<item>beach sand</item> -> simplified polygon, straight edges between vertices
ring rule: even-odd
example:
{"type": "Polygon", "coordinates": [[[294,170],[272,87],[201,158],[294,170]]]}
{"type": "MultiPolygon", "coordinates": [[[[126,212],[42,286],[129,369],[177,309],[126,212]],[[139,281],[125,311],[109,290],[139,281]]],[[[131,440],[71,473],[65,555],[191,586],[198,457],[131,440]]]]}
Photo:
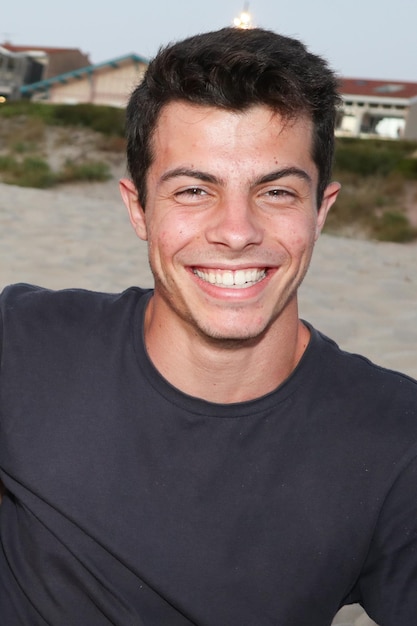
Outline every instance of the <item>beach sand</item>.
{"type": "MultiPolygon", "coordinates": [[[[152,286],[152,277],[148,267],[146,247],[134,234],[118,192],[115,180],[108,183],[70,186],[48,191],[22,188],[0,184],[0,287],[15,282],[28,282],[52,288],[80,287],[95,290],[117,292],[131,285],[152,286]]],[[[417,246],[373,242],[322,235],[317,244],[310,270],[300,291],[300,316],[337,341],[342,348],[365,355],[381,365],[402,371],[417,379],[417,246]]],[[[335,624],[366,626],[373,624],[358,607],[347,607],[336,617],[335,624]]]]}

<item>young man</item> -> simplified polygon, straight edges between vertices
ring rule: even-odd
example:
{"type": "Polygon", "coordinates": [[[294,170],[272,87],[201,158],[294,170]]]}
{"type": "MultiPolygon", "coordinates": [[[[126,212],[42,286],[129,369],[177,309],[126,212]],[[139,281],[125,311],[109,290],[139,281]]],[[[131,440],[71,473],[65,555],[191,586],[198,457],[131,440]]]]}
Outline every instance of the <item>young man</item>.
{"type": "Polygon", "coordinates": [[[20,285],[6,289],[2,297],[0,463],[5,495],[1,511],[0,596],[2,619],[7,626],[81,625],[328,626],[341,606],[358,601],[381,626],[416,626],[417,616],[417,384],[406,376],[376,367],[363,357],[346,354],[297,315],[297,293],[328,212],[340,188],[330,181],[338,84],[323,60],[307,52],[302,43],[266,31],[225,29],[191,38],[160,51],[129,102],[127,120],[130,179],[121,180],[121,192],[138,236],[148,241],[150,262],[155,279],[155,291],[132,288],[117,296],[73,290],[56,292],[20,285]]]}

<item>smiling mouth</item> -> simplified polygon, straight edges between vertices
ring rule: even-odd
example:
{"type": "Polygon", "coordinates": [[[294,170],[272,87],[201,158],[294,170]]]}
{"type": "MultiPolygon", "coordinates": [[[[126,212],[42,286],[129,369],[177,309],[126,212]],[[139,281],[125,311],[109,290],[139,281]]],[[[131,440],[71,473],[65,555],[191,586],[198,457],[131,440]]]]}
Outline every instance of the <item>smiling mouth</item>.
{"type": "Polygon", "coordinates": [[[264,279],[266,275],[266,269],[253,268],[241,270],[224,270],[216,269],[204,270],[194,268],[194,274],[204,281],[211,284],[219,287],[240,289],[243,288],[248,288],[254,285],[264,279]]]}

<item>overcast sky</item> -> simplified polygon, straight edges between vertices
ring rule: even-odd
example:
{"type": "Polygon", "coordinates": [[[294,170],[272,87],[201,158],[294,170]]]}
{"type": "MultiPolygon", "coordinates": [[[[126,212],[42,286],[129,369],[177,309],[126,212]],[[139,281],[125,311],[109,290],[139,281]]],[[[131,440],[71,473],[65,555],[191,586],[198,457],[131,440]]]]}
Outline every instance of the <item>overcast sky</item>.
{"type": "MultiPolygon", "coordinates": [[[[230,25],[243,8],[244,3],[239,0],[117,0],[73,0],[62,2],[58,0],[20,0],[12,3],[5,0],[1,11],[0,42],[8,40],[15,44],[79,48],[90,55],[92,63],[98,63],[133,52],[148,59],[155,54],[159,46],[186,36],[230,25]]],[[[344,2],[336,0],[253,0],[248,5],[256,25],[299,38],[314,52],[325,56],[340,75],[347,77],[394,79],[417,82],[417,0],[351,0],[344,2]]]]}

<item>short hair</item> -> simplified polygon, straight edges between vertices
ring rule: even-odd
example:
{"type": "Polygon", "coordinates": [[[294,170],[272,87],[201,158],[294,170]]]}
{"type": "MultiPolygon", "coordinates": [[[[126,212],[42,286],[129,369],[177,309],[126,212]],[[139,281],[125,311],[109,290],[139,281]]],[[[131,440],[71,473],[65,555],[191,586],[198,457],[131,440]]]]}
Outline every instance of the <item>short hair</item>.
{"type": "Polygon", "coordinates": [[[170,102],[179,101],[237,111],[243,111],[254,105],[265,105],[289,120],[305,114],[313,121],[312,158],[318,169],[317,201],[320,206],[325,188],[330,181],[334,150],[334,132],[337,108],[340,101],[336,76],[323,58],[309,52],[301,41],[263,29],[240,29],[229,27],[216,31],[200,34],[162,48],[150,63],[142,81],[134,90],[127,105],[126,123],[128,171],[139,195],[139,199],[144,209],[146,204],[146,177],[153,160],[153,136],[162,108],[170,102]]]}

